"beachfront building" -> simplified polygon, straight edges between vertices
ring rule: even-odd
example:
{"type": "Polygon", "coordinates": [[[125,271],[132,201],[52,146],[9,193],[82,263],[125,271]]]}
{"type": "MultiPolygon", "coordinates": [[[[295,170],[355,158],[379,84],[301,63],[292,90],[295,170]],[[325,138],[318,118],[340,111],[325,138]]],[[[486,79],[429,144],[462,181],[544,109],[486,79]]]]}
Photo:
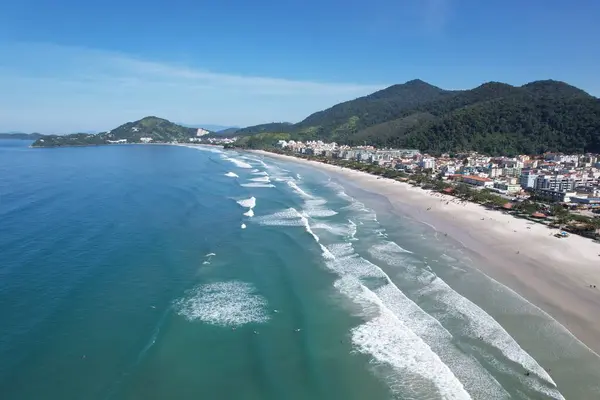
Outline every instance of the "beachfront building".
{"type": "Polygon", "coordinates": [[[466,176],[462,176],[462,182],[463,182],[469,185],[486,188],[491,188],[494,184],[492,179],[482,177],[473,175],[464,175],[466,176]]]}
{"type": "Polygon", "coordinates": [[[563,192],[570,191],[575,188],[575,180],[570,177],[566,175],[539,175],[536,179],[534,186],[534,190],[549,190],[563,192]]]}
{"type": "Polygon", "coordinates": [[[496,181],[498,182],[494,182],[493,187],[502,193],[513,194],[519,193],[522,190],[521,185],[513,182],[507,181],[496,181]]]}
{"type": "Polygon", "coordinates": [[[549,189],[535,189],[534,194],[540,199],[552,202],[563,203],[567,203],[571,202],[571,198],[576,197],[576,192],[570,191],[565,191],[549,189]]]}
{"type": "Polygon", "coordinates": [[[153,139],[149,137],[141,137],[140,140],[143,143],[150,143],[153,139]]]}
{"type": "Polygon", "coordinates": [[[424,169],[429,169],[434,170],[436,166],[436,162],[435,158],[429,157],[423,157],[419,163],[419,166],[424,169]]]}
{"type": "Polygon", "coordinates": [[[520,176],[519,182],[522,188],[525,189],[531,189],[535,188],[536,181],[538,176],[537,172],[532,170],[528,170],[530,171],[523,171],[520,176]]]}
{"type": "Polygon", "coordinates": [[[592,207],[600,207],[600,197],[593,197],[577,195],[570,198],[571,202],[574,203],[580,204],[592,207]]]}

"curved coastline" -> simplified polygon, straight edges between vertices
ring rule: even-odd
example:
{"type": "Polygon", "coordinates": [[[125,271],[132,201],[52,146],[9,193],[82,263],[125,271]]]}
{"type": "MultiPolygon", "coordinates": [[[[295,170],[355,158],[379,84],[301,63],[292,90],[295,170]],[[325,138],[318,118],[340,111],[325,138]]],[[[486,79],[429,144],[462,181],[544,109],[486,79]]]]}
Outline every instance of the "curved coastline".
{"type": "Polygon", "coordinates": [[[501,212],[487,209],[475,203],[459,202],[453,197],[414,187],[408,184],[341,167],[279,154],[262,151],[251,152],[276,159],[304,164],[321,170],[333,176],[344,180],[364,191],[385,197],[390,205],[390,211],[399,215],[405,215],[430,226],[434,230],[445,233],[460,244],[477,259],[476,267],[491,278],[505,285],[559,322],[597,356],[600,352],[600,323],[594,316],[600,307],[600,290],[589,287],[600,282],[600,246],[589,239],[573,235],[567,239],[558,239],[552,236],[553,230],[538,224],[531,224],[526,221],[501,212]]]}

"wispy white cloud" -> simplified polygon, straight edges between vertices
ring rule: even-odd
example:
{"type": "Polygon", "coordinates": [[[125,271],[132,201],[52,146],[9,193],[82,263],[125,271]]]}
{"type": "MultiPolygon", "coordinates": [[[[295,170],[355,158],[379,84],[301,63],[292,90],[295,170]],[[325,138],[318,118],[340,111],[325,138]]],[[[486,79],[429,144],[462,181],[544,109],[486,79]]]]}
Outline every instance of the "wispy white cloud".
{"type": "Polygon", "coordinates": [[[94,129],[109,129],[120,123],[150,115],[157,115],[177,121],[240,125],[246,125],[272,121],[297,121],[315,111],[380,89],[386,85],[366,85],[347,83],[316,82],[215,72],[196,67],[148,60],[129,55],[90,49],[43,44],[0,43],[0,86],[5,88],[0,94],[0,130],[14,129],[30,131],[57,132],[94,129]]]}

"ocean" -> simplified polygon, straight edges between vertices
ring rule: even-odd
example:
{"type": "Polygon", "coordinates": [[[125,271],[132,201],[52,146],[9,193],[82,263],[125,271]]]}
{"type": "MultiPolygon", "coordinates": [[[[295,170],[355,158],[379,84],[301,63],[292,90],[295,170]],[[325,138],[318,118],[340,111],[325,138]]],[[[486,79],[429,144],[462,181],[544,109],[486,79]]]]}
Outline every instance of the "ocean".
{"type": "Polygon", "coordinates": [[[432,399],[599,399],[600,359],[549,316],[506,287],[479,272],[465,249],[408,215],[394,214],[384,199],[347,182],[310,167],[242,152],[183,146],[135,145],[45,149],[29,149],[30,142],[0,140],[0,395],[3,400],[44,399],[432,399]]]}

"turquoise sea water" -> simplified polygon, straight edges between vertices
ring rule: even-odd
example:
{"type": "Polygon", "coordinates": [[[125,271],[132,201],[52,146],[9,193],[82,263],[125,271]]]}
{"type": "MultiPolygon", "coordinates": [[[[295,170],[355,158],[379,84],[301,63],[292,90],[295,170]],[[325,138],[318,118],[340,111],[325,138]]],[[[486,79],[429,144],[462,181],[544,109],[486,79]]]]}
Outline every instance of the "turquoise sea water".
{"type": "Polygon", "coordinates": [[[0,399],[407,399],[598,398],[599,360],[550,318],[511,291],[474,270],[463,250],[408,216],[391,214],[384,200],[323,172],[250,154],[170,146],[119,146],[57,149],[30,149],[27,142],[0,141],[0,399]]]}

